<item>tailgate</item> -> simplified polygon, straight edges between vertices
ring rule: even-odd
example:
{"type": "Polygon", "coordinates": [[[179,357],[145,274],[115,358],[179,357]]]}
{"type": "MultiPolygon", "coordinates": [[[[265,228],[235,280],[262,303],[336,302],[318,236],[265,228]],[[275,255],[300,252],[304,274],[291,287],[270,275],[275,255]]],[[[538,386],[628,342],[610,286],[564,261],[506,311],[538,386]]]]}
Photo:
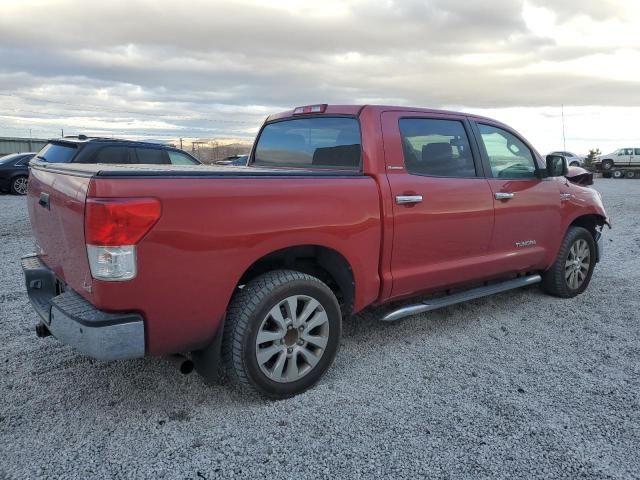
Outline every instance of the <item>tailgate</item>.
{"type": "Polygon", "coordinates": [[[30,219],[37,246],[37,252],[44,263],[53,270],[58,278],[85,297],[91,292],[92,279],[87,257],[84,235],[84,217],[85,201],[92,175],[78,172],[66,172],[62,169],[44,168],[31,164],[27,202],[30,219]]]}

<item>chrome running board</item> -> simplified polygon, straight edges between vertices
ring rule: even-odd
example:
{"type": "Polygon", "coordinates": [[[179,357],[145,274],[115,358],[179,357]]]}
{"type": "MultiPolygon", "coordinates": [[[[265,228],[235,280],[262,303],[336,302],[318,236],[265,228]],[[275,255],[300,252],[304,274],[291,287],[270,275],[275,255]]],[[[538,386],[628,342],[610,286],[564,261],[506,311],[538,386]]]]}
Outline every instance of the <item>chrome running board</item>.
{"type": "Polygon", "coordinates": [[[518,278],[486,286],[476,288],[447,296],[433,299],[429,299],[419,304],[405,306],[386,314],[381,320],[387,322],[396,321],[405,317],[433,310],[463,302],[530,285],[541,282],[541,276],[537,274],[518,278]]]}

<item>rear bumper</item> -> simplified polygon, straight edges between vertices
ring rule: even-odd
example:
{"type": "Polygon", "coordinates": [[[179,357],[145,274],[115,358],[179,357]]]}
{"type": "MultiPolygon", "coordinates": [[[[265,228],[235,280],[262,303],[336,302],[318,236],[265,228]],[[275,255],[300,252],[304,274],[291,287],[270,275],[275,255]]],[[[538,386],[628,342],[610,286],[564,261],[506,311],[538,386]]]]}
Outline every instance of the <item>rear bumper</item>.
{"type": "Polygon", "coordinates": [[[22,258],[22,265],[28,296],[34,308],[48,329],[58,340],[91,357],[106,361],[144,357],[145,351],[144,322],[142,316],[136,313],[108,313],[97,309],[77,293],[69,288],[60,294],[60,284],[51,270],[34,254],[22,258]]]}

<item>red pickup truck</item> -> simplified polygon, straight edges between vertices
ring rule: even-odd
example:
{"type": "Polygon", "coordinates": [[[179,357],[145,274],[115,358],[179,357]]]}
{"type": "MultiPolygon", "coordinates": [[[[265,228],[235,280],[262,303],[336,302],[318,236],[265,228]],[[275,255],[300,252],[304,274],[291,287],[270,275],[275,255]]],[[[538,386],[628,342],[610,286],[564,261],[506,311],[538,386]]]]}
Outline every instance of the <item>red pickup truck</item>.
{"type": "Polygon", "coordinates": [[[28,190],[28,206],[38,251],[22,260],[29,297],[42,320],[36,328],[40,336],[51,335],[95,359],[110,360],[156,355],[189,354],[197,370],[210,380],[223,371],[231,381],[273,398],[286,397],[306,390],[320,379],[334,359],[340,340],[342,319],[369,306],[394,303],[380,313],[386,322],[478,297],[540,282],[545,292],[564,298],[583,293],[602,254],[602,228],[610,223],[597,190],[568,181],[566,159],[552,155],[544,159],[514,129],[493,120],[467,114],[406,107],[312,105],[270,116],[261,128],[246,167],[87,164],[32,162],[28,190]]]}

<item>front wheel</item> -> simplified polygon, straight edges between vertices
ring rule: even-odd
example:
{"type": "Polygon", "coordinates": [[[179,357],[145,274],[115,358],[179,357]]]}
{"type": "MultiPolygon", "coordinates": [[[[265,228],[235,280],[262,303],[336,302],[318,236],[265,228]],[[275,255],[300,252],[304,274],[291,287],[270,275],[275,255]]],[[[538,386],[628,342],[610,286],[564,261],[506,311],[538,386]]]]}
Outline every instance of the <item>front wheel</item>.
{"type": "Polygon", "coordinates": [[[601,162],[601,168],[605,171],[610,171],[613,167],[614,164],[612,160],[608,159],[601,162]]]}
{"type": "Polygon", "coordinates": [[[542,275],[542,287],[544,291],[552,295],[564,298],[574,297],[584,292],[590,282],[596,261],[596,247],[594,239],[589,231],[581,227],[570,227],[563,241],[558,255],[553,265],[542,275]]]}
{"type": "Polygon", "coordinates": [[[332,363],[337,351],[341,334],[341,314],[337,299],[328,286],[315,277],[295,271],[285,270],[276,270],[257,277],[241,288],[232,300],[225,323],[222,348],[223,360],[227,376],[232,382],[244,387],[248,387],[267,397],[277,399],[286,398],[305,391],[317,383],[332,363]]]}
{"type": "Polygon", "coordinates": [[[613,172],[613,178],[619,179],[624,177],[624,172],[620,170],[617,170],[613,172]]]}

